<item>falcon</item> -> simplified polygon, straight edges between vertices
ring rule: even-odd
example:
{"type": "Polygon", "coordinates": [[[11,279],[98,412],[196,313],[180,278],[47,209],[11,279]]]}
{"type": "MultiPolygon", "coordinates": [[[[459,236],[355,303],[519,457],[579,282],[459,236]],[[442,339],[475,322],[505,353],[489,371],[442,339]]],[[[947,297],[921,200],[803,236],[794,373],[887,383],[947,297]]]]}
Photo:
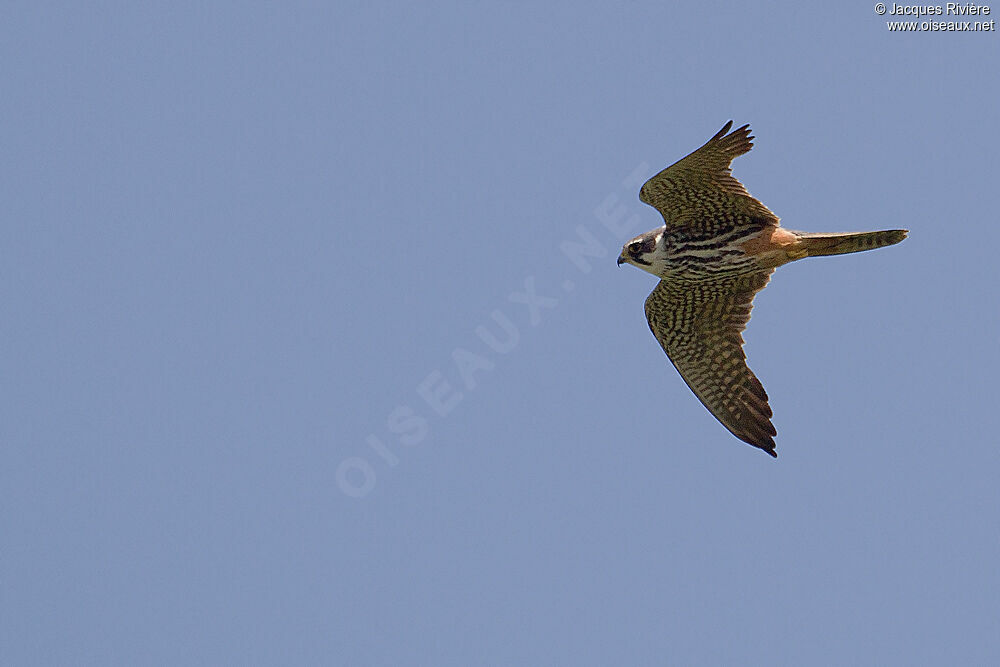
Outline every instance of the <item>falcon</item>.
{"type": "Polygon", "coordinates": [[[650,329],[677,371],[706,408],[736,437],[776,458],[771,409],[762,383],[747,366],[742,333],[749,320],[754,296],[765,287],[776,267],[806,257],[844,254],[874,249],[898,243],[907,237],[907,230],[823,234],[792,231],[780,226],[779,218],[753,196],[731,175],[730,162],[753,147],[749,124],[732,131],[732,120],[699,149],[649,179],[640,189],[640,200],[661,212],[665,225],[633,238],[624,245],[617,262],[631,264],[661,279],[645,301],[645,312],[650,329]]]}

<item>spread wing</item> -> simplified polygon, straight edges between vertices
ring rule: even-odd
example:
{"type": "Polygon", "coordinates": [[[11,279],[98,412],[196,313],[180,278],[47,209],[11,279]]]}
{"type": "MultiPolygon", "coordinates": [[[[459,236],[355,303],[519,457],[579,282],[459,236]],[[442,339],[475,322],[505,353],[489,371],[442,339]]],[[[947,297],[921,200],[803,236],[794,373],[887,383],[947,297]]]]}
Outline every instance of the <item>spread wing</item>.
{"type": "Polygon", "coordinates": [[[765,206],[749,194],[742,184],[731,175],[730,165],[734,158],[747,152],[753,147],[749,126],[745,125],[731,132],[732,121],[729,121],[719,132],[700,148],[649,179],[640,189],[640,200],[661,212],[668,226],[711,224],[721,216],[726,217],[740,213],[778,223],[778,218],[765,206]]]}
{"type": "Polygon", "coordinates": [[[710,281],[693,281],[661,280],[645,301],[645,311],[652,332],[689,387],[720,422],[738,438],[776,457],[774,439],[776,431],[770,420],[772,414],[764,387],[746,364],[742,334],[749,319],[754,295],[766,286],[773,269],[710,281]]]}

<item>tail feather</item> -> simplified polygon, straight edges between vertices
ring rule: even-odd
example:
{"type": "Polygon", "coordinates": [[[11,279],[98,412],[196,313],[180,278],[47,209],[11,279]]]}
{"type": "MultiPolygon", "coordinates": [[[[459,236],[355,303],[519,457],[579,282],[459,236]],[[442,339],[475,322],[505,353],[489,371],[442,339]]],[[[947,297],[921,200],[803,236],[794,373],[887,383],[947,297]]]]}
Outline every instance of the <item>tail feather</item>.
{"type": "Polygon", "coordinates": [[[831,233],[809,233],[797,232],[799,239],[799,248],[806,251],[808,256],[819,256],[845,254],[875,249],[899,243],[907,237],[908,230],[884,230],[880,231],[835,234],[831,233]]]}

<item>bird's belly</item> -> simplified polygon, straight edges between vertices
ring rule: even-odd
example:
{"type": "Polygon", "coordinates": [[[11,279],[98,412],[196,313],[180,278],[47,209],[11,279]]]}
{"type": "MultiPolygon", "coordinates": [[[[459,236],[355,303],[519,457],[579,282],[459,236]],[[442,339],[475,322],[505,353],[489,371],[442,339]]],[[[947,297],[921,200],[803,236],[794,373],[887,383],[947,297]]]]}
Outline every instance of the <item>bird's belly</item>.
{"type": "Polygon", "coordinates": [[[763,229],[750,229],[736,230],[711,238],[702,239],[680,238],[670,239],[662,260],[660,275],[681,278],[701,279],[740,274],[765,268],[773,268],[798,258],[789,253],[798,241],[798,236],[777,226],[763,229]]]}
{"type": "Polygon", "coordinates": [[[715,278],[727,275],[735,275],[759,270],[761,265],[755,256],[749,254],[736,244],[726,244],[718,247],[700,247],[693,245],[679,245],[670,249],[662,263],[663,275],[677,278],[698,279],[715,278]]]}

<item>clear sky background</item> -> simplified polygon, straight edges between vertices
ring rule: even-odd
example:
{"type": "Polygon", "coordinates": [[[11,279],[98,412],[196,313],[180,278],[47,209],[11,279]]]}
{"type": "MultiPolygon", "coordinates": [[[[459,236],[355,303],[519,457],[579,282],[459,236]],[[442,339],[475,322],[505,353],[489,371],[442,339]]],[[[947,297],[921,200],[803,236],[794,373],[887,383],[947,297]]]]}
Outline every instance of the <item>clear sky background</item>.
{"type": "Polygon", "coordinates": [[[180,3],[7,4],[0,12],[0,138],[3,238],[0,244],[2,501],[0,661],[5,664],[332,664],[355,665],[969,664],[1000,660],[1000,449],[997,436],[998,33],[890,33],[871,3],[711,3],[357,4],[180,3]],[[637,202],[637,183],[699,146],[729,120],[752,123],[757,147],[734,164],[736,175],[792,229],[828,232],[908,227],[910,239],[890,249],[784,266],[758,298],[746,340],[751,365],[768,389],[779,435],[777,461],[733,438],[692,396],[647,329],[642,306],[655,278],[614,261],[624,240],[659,225],[659,214],[637,202]],[[578,266],[559,247],[589,237],[594,255],[578,266]]]}

